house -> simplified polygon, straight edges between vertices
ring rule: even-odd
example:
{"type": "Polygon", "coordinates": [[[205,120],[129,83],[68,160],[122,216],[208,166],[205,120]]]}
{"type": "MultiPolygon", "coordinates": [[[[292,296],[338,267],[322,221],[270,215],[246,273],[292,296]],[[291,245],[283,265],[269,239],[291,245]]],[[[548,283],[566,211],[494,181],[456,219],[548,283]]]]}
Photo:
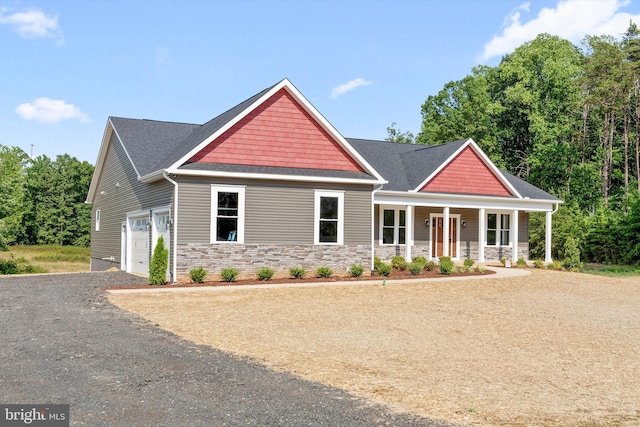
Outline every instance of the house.
{"type": "Polygon", "coordinates": [[[561,200],[497,168],[471,138],[436,146],[427,146],[344,138],[286,78],[202,125],[112,117],[108,119],[87,199],[92,205],[91,270],[114,268],[147,276],[152,250],[161,235],[169,252],[168,280],[184,278],[192,268],[202,266],[212,275],[229,266],[249,275],[264,265],[284,272],[293,266],[309,268],[328,266],[339,272],[356,263],[371,267],[374,255],[386,260],[395,255],[435,258],[446,254],[455,259],[472,258],[480,262],[504,258],[528,258],[528,212],[546,212],[546,261],[551,261],[551,218],[561,200]]]}

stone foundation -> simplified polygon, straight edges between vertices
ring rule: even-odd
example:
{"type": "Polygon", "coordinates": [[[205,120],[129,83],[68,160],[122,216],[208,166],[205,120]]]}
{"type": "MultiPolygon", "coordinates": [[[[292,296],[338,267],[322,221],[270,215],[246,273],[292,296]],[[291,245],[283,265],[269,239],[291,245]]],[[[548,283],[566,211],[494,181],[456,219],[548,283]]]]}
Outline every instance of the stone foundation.
{"type": "MultiPolygon", "coordinates": [[[[393,256],[405,256],[405,246],[399,246],[383,245],[385,246],[375,246],[375,256],[386,262],[390,262],[393,256]]],[[[497,261],[503,258],[511,258],[512,251],[511,247],[485,247],[485,261],[497,261]]],[[[469,258],[477,261],[479,258],[478,246],[474,244],[460,248],[459,255],[460,261],[469,258]]],[[[411,252],[412,258],[419,255],[429,259],[431,255],[429,246],[413,246],[411,252]]],[[[529,255],[528,244],[521,244],[518,249],[518,258],[529,259],[529,255]]]]}
{"type": "Polygon", "coordinates": [[[221,270],[228,267],[236,268],[239,272],[238,279],[245,278],[255,278],[257,270],[264,267],[269,267],[275,271],[274,277],[288,277],[290,267],[301,267],[307,270],[307,275],[313,275],[314,270],[322,266],[326,266],[332,269],[335,274],[345,274],[348,267],[354,264],[362,264],[368,272],[371,262],[371,245],[345,245],[341,246],[307,245],[268,245],[236,244],[178,244],[178,268],[177,275],[179,280],[189,279],[189,270],[202,266],[207,272],[210,279],[217,279],[221,270]]]}

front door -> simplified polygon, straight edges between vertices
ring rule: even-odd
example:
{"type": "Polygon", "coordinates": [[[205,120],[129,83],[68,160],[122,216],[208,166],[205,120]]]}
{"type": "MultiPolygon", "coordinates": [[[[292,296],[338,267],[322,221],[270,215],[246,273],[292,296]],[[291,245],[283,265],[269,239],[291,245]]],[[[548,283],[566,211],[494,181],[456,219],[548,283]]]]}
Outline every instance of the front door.
{"type": "MultiPolygon", "coordinates": [[[[431,249],[432,257],[437,258],[444,255],[443,245],[444,233],[444,217],[441,215],[434,215],[431,219],[431,237],[432,247],[431,249]]],[[[458,248],[459,244],[458,239],[458,216],[449,216],[449,234],[448,238],[449,248],[449,253],[447,255],[454,259],[458,258],[458,248]]]]}

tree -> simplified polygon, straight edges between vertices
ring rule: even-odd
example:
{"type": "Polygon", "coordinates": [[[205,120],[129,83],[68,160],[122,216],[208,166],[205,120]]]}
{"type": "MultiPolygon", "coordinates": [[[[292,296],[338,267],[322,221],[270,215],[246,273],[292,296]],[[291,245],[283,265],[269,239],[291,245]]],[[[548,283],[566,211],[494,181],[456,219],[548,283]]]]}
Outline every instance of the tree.
{"type": "Polygon", "coordinates": [[[155,246],[151,261],[148,280],[150,285],[162,285],[166,283],[166,273],[168,265],[168,250],[164,246],[164,240],[162,236],[160,236],[155,246]]]}
{"type": "Polygon", "coordinates": [[[494,69],[484,66],[479,66],[472,69],[472,74],[459,81],[450,81],[436,96],[429,96],[421,108],[422,114],[422,122],[421,131],[416,138],[416,143],[432,145],[437,145],[451,141],[468,138],[473,138],[497,166],[503,166],[503,159],[497,136],[498,130],[496,119],[502,111],[502,107],[492,99],[492,95],[489,90],[489,83],[494,76],[494,69]]]}
{"type": "Polygon", "coordinates": [[[386,141],[402,143],[410,143],[408,144],[414,143],[414,134],[408,131],[404,132],[400,130],[395,128],[396,124],[397,123],[393,122],[390,127],[387,127],[388,136],[385,139],[386,141]]]}
{"type": "Polygon", "coordinates": [[[0,233],[1,235],[0,240],[5,244],[10,244],[17,243],[24,236],[23,218],[25,210],[25,194],[24,190],[25,170],[29,162],[29,158],[25,152],[19,148],[15,147],[8,147],[0,145],[0,233]]]}

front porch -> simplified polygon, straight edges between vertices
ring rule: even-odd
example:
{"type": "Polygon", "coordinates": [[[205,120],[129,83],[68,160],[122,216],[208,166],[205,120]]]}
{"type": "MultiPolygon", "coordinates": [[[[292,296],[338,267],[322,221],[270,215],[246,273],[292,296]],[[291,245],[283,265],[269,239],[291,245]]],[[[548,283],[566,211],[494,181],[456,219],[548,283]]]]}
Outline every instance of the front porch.
{"type": "MultiPolygon", "coordinates": [[[[408,261],[419,255],[429,259],[436,259],[441,256],[448,255],[454,260],[462,260],[470,258],[478,262],[496,261],[506,257],[515,263],[519,258],[529,260],[529,248],[528,233],[529,211],[522,209],[507,209],[497,206],[489,206],[476,208],[449,206],[374,204],[374,255],[386,261],[396,255],[404,256],[408,261]]],[[[551,262],[551,219],[553,211],[549,208],[546,212],[547,219],[546,223],[545,262],[551,262]]]]}

